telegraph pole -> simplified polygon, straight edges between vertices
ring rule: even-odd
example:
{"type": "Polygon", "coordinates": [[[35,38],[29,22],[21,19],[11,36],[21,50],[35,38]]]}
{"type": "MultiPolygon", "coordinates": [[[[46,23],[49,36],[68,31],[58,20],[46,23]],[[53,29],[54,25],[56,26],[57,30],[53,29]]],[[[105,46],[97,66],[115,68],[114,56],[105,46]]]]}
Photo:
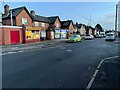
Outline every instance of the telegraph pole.
{"type": "Polygon", "coordinates": [[[117,36],[117,29],[118,25],[117,27],[118,20],[117,22],[118,17],[117,13],[118,15],[118,4],[116,4],[116,11],[115,24],[115,33],[117,36]]]}

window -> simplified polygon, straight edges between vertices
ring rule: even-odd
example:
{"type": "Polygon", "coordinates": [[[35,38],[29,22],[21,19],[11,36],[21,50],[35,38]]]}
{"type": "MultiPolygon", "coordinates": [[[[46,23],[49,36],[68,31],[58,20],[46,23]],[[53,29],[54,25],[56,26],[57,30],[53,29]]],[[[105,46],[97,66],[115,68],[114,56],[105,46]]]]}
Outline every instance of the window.
{"type": "Polygon", "coordinates": [[[34,22],[35,24],[35,26],[39,26],[39,22],[34,22]]]}
{"type": "Polygon", "coordinates": [[[41,23],[42,27],[45,27],[45,23],[41,23]]]}
{"type": "Polygon", "coordinates": [[[28,24],[27,18],[22,18],[22,24],[28,24]]]}
{"type": "Polygon", "coordinates": [[[60,24],[56,23],[56,27],[59,27],[59,25],[60,24]]]}

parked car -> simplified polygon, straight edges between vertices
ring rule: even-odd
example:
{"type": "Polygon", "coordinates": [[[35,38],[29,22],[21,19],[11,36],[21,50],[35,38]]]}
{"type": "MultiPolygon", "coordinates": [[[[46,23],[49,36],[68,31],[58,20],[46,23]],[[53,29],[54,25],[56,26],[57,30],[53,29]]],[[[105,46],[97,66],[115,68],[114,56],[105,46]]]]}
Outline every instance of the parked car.
{"type": "Polygon", "coordinates": [[[117,38],[116,37],[114,33],[107,33],[106,36],[105,40],[108,41],[113,41],[117,38]]]}
{"type": "Polygon", "coordinates": [[[79,35],[71,35],[70,39],[69,37],[69,42],[80,42],[81,40],[81,36],[79,35]]]}
{"type": "Polygon", "coordinates": [[[94,39],[94,36],[92,35],[86,35],[85,38],[85,40],[90,40],[94,39]]]}

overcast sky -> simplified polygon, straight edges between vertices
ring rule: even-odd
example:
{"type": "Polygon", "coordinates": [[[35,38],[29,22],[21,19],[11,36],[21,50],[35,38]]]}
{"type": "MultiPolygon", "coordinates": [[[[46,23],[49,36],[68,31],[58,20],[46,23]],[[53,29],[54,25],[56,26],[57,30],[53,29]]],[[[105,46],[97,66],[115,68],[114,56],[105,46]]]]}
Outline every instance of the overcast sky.
{"type": "MultiPolygon", "coordinates": [[[[8,4],[10,7],[10,9],[23,6],[26,6],[29,11],[31,10],[35,10],[36,14],[43,16],[56,16],[56,15],[60,17],[61,21],[62,20],[72,19],[74,22],[75,23],[77,22],[87,24],[85,25],[90,25],[90,16],[91,18],[91,24],[93,27],[98,23],[99,23],[104,27],[102,28],[110,29],[114,29],[115,13],[115,7],[116,3],[114,2],[4,2],[3,4],[2,2],[2,7],[6,4],[8,4]]],[[[5,11],[3,10],[2,10],[3,12],[5,11]]]]}

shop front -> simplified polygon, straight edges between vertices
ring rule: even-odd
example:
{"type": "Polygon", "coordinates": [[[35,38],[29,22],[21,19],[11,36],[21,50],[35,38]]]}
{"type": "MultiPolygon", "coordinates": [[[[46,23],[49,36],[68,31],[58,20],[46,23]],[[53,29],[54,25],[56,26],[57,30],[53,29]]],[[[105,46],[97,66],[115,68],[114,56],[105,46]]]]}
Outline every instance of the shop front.
{"type": "Polygon", "coordinates": [[[32,28],[28,27],[30,28],[26,28],[25,33],[25,43],[29,43],[38,42],[40,41],[40,28],[30,27],[32,28]]]}
{"type": "Polygon", "coordinates": [[[67,39],[69,31],[70,30],[63,29],[59,29],[61,30],[55,30],[55,39],[67,39]]]}

